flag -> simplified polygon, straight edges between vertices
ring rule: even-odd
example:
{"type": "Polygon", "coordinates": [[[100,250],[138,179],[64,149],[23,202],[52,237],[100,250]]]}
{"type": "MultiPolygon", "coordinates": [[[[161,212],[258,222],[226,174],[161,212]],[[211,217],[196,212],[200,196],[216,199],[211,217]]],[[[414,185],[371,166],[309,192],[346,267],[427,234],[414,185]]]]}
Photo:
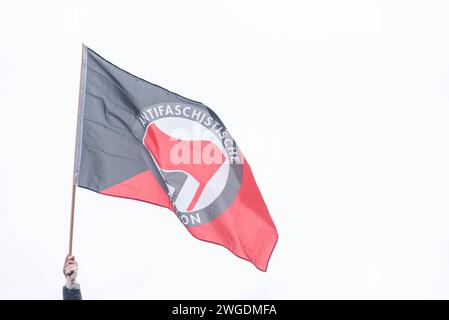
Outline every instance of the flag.
{"type": "Polygon", "coordinates": [[[84,45],[83,51],[75,165],[75,185],[106,195],[138,200],[164,207],[173,211],[191,234],[198,239],[224,246],[237,256],[249,261],[262,271],[266,271],[269,260],[278,238],[277,231],[253,176],[251,169],[230,133],[218,116],[204,104],[184,97],[137,77],[110,63],[84,45]]]}

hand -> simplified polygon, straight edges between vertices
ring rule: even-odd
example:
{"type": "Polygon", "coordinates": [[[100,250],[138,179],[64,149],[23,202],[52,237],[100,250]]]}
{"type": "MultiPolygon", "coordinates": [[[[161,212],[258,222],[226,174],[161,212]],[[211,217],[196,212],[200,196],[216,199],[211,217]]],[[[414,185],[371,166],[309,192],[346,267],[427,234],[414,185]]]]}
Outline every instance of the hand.
{"type": "Polygon", "coordinates": [[[74,256],[69,256],[69,254],[66,258],[65,263],[63,268],[63,272],[65,276],[66,280],[66,286],[68,289],[72,289],[77,287],[78,285],[76,281],[76,279],[78,271],[78,265],[76,261],[74,256]]]}

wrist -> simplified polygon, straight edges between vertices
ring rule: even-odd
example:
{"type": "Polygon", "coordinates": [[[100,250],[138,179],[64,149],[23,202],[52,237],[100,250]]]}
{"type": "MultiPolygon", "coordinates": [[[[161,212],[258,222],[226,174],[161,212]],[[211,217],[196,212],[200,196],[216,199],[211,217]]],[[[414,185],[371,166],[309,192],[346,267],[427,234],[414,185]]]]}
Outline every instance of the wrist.
{"type": "Polygon", "coordinates": [[[76,282],[67,282],[65,285],[66,288],[69,289],[80,289],[80,285],[76,282]]]}

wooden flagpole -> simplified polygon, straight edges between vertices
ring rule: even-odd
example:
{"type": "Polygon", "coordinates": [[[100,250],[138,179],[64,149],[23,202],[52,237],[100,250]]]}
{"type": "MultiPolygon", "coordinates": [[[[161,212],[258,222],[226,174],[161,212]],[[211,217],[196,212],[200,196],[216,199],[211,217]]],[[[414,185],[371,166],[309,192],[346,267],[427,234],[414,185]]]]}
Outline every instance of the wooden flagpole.
{"type": "Polygon", "coordinates": [[[72,188],[71,208],[70,219],[70,229],[69,242],[69,246],[68,255],[71,256],[72,254],[73,240],[74,220],[75,203],[76,191],[76,187],[75,183],[73,183],[72,188]]]}
{"type": "Polygon", "coordinates": [[[75,211],[76,189],[76,171],[77,161],[76,157],[78,141],[79,119],[80,110],[81,106],[82,84],[83,78],[83,70],[84,52],[85,48],[83,43],[82,48],[82,55],[80,73],[79,90],[78,105],[77,120],[75,136],[75,140],[74,163],[72,181],[72,187],[70,219],[69,245],[68,251],[68,255],[71,256],[72,254],[73,242],[74,220],[75,211]]]}

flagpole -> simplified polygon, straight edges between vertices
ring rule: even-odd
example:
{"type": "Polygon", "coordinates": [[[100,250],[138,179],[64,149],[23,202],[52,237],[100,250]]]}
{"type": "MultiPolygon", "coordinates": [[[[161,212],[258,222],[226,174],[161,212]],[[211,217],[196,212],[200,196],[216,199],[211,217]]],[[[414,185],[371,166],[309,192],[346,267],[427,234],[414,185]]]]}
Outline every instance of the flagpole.
{"type": "Polygon", "coordinates": [[[75,178],[76,170],[76,157],[78,141],[78,134],[79,118],[81,99],[82,90],[82,86],[84,51],[84,44],[82,44],[82,55],[80,71],[79,90],[78,102],[78,106],[75,137],[74,160],[73,172],[72,179],[72,191],[71,198],[70,221],[69,242],[68,255],[70,256],[72,255],[73,241],[74,221],[75,213],[76,189],[76,176],[75,178]]]}
{"type": "Polygon", "coordinates": [[[69,246],[68,255],[70,256],[72,255],[73,239],[74,219],[75,204],[76,192],[76,188],[75,183],[73,183],[72,188],[71,208],[70,219],[70,227],[69,246]]]}

